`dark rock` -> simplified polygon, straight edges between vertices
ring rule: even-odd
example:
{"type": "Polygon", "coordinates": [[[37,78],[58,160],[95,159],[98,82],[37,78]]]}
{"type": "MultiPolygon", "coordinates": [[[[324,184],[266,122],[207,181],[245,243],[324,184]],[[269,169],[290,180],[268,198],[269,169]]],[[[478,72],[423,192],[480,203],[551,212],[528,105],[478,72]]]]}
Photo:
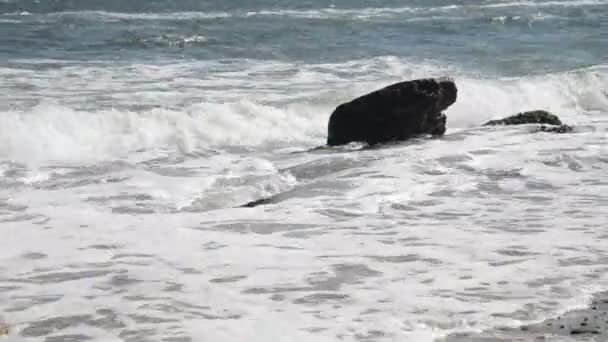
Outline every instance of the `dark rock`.
{"type": "Polygon", "coordinates": [[[574,131],[574,127],[567,125],[553,126],[541,125],[538,130],[540,132],[561,133],[570,133],[574,131]]]}
{"type": "Polygon", "coordinates": [[[540,110],[533,111],[529,111],[520,113],[503,119],[496,120],[492,120],[484,124],[484,126],[497,125],[509,125],[532,124],[537,123],[541,124],[558,125],[562,126],[562,123],[557,116],[546,111],[540,110]]]}
{"type": "Polygon", "coordinates": [[[265,205],[273,203],[272,201],[274,197],[270,197],[268,198],[264,198],[252,201],[240,206],[242,208],[253,208],[261,205],[265,205]]]}
{"type": "Polygon", "coordinates": [[[327,144],[331,146],[341,145],[353,142],[364,142],[371,145],[379,143],[404,140],[412,137],[426,134],[437,135],[443,135],[446,130],[446,116],[441,112],[455,102],[457,95],[457,89],[453,80],[443,78],[439,79],[421,79],[397,83],[365,95],[338,106],[331,115],[329,120],[327,144]]]}

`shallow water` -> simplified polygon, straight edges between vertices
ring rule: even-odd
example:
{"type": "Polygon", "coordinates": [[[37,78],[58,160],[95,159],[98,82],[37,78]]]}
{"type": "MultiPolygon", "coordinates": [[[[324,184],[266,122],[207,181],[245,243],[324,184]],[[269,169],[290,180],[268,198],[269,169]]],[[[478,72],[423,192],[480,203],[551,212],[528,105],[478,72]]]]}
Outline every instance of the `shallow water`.
{"type": "Polygon", "coordinates": [[[608,163],[608,47],[602,40],[608,30],[608,2],[596,0],[550,1],[415,1],[333,2],[314,1],[202,2],[134,1],[40,2],[0,0],[0,320],[10,324],[9,340],[48,341],[242,341],[431,341],[452,333],[531,324],[587,304],[592,293],[608,289],[607,179],[608,163]],[[448,75],[454,78],[459,90],[457,102],[447,110],[448,132],[442,139],[422,139],[370,149],[357,145],[308,152],[325,142],[328,115],[340,103],[399,80],[448,75]],[[481,127],[482,122],[531,109],[551,110],[577,129],[571,134],[533,133],[534,126],[481,127]],[[274,196],[273,204],[239,209],[246,202],[274,196]]]}

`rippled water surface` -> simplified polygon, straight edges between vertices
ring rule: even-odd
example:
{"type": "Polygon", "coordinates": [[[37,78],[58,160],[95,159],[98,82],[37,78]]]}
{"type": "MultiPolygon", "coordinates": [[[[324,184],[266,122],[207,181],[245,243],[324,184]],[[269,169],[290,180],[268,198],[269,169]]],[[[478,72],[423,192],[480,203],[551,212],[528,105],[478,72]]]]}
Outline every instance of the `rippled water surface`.
{"type": "Polygon", "coordinates": [[[530,324],[587,304],[591,294],[608,289],[608,44],[608,2],[601,0],[528,1],[264,1],[46,1],[0,0],[0,323],[9,326],[9,341],[437,341],[451,333],[530,324]],[[310,150],[325,143],[328,116],[338,104],[396,81],[433,76],[453,76],[459,90],[457,102],[447,110],[448,132],[442,139],[422,138],[370,149],[362,145],[310,150]],[[485,121],[532,109],[550,110],[576,129],[570,134],[537,133],[534,126],[481,127],[485,121]],[[272,196],[271,204],[242,209],[243,204],[272,196]]]}

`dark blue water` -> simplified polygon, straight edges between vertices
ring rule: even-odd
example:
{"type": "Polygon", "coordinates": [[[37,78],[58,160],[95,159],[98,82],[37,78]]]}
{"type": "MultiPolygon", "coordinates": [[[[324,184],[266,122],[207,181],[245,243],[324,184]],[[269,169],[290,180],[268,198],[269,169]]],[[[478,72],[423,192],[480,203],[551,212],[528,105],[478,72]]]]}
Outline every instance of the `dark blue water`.
{"type": "Polygon", "coordinates": [[[608,29],[608,3],[599,0],[531,1],[386,1],[258,1],[254,3],[239,1],[10,1],[0,2],[0,60],[12,64],[22,58],[55,59],[75,61],[109,60],[114,61],[205,60],[248,58],[307,62],[335,62],[389,55],[456,65],[475,71],[489,71],[502,75],[532,74],[573,69],[602,63],[608,55],[608,45],[604,42],[608,29]]]}

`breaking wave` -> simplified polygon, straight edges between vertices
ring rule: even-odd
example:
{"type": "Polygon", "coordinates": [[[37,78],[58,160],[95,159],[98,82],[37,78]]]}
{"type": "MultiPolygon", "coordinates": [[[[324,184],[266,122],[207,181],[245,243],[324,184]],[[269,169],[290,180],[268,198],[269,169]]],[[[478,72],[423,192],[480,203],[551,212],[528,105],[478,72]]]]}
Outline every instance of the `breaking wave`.
{"type": "MultiPolygon", "coordinates": [[[[250,66],[258,72],[248,79],[245,72],[236,74],[229,97],[169,108],[158,105],[141,109],[119,108],[85,109],[59,102],[57,98],[42,102],[29,108],[5,109],[0,114],[0,158],[13,160],[42,159],[85,159],[90,158],[113,159],[138,151],[170,150],[180,153],[191,153],[202,149],[226,146],[259,147],[265,145],[281,145],[317,146],[324,143],[327,120],[331,112],[338,104],[396,81],[417,78],[422,75],[411,71],[412,66],[398,59],[372,60],[337,65],[309,65],[300,68],[298,72],[281,78],[275,74],[265,75],[260,65],[250,66]],[[305,97],[295,97],[282,91],[286,88],[296,93],[310,91],[305,97]],[[377,63],[391,61],[392,68],[378,67],[377,63]],[[256,87],[256,81],[264,91],[258,94],[249,90],[256,87]],[[349,68],[352,72],[345,77],[344,71],[349,68]],[[333,73],[332,83],[327,83],[328,77],[333,73]],[[273,78],[276,82],[274,94],[272,88],[273,78]]],[[[512,114],[522,110],[543,109],[553,111],[569,123],[576,124],[580,115],[608,115],[608,66],[603,65],[560,73],[512,78],[481,78],[455,73],[454,77],[459,90],[458,101],[447,110],[449,130],[475,127],[489,119],[512,114]]],[[[438,69],[435,73],[427,71],[423,74],[430,76],[444,76],[447,70],[438,69]]],[[[222,78],[224,82],[230,82],[229,78],[222,78]]],[[[174,90],[179,93],[179,83],[174,90]]]]}

